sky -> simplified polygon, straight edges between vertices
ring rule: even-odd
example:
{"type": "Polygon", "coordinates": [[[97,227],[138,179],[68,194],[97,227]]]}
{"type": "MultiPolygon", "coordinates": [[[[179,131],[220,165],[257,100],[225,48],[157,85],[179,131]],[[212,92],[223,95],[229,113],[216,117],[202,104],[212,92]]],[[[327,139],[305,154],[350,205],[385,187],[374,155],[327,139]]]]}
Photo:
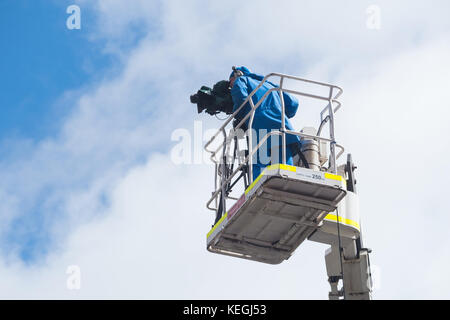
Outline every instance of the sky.
{"type": "MultiPolygon", "coordinates": [[[[274,266],[207,253],[204,240],[214,218],[205,207],[213,186],[213,168],[207,164],[178,164],[173,161],[174,131],[180,128],[192,133],[199,120],[204,129],[219,127],[221,120],[198,114],[187,98],[200,87],[227,78],[233,65],[244,65],[261,74],[279,72],[336,84],[343,88],[342,109],[336,114],[336,138],[353,156],[357,169],[358,188],[365,245],[371,248],[375,286],[373,296],[377,299],[448,299],[449,239],[446,228],[450,220],[450,213],[445,203],[447,182],[450,177],[448,130],[450,107],[447,97],[450,68],[450,23],[446,16],[450,5],[445,1],[345,1],[345,5],[331,1],[249,1],[245,2],[110,0],[47,1],[5,0],[0,2],[0,40],[2,45],[0,117],[0,297],[33,299],[130,298],[145,299],[327,299],[328,289],[324,259],[325,245],[306,241],[287,262],[274,266]],[[67,29],[67,7],[74,4],[80,7],[81,29],[67,29]],[[69,288],[74,265],[80,276],[79,288],[69,288]],[[379,13],[378,24],[373,25],[373,9],[379,13]],[[212,289],[219,278],[220,290],[212,289]]],[[[293,122],[296,128],[317,124],[317,112],[301,100],[299,112],[293,122]]],[[[191,140],[194,149],[203,141],[191,140]]]]}

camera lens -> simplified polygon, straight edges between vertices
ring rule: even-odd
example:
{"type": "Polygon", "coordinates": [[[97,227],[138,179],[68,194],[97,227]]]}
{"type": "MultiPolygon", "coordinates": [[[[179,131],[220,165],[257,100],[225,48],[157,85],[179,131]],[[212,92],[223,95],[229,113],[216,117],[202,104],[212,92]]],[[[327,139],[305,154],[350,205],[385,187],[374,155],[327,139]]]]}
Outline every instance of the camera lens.
{"type": "Polygon", "coordinates": [[[191,95],[190,98],[190,102],[193,103],[198,103],[198,94],[193,94],[195,95],[191,95]]]}

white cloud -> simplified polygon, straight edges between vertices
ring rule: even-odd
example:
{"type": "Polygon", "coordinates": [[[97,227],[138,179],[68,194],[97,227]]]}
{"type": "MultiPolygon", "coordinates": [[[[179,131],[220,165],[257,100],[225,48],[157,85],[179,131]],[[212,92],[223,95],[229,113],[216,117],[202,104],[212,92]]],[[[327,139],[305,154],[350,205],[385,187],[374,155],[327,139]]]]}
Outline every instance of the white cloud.
{"type": "Polygon", "coordinates": [[[345,96],[345,110],[339,118],[345,119],[339,127],[348,146],[359,163],[359,175],[361,200],[367,240],[375,249],[373,260],[383,269],[383,287],[379,295],[390,298],[449,297],[446,288],[450,282],[441,276],[450,260],[447,248],[450,243],[445,230],[445,225],[449,218],[445,202],[445,183],[450,177],[448,160],[450,143],[445,139],[448,129],[447,119],[450,115],[450,103],[446,101],[447,77],[450,71],[450,64],[446,58],[450,53],[450,47],[446,41],[438,41],[389,59],[383,59],[373,67],[377,70],[374,76],[359,84],[349,79],[342,80],[349,83],[345,96]],[[436,278],[430,281],[430,274],[435,274],[436,278]],[[353,131],[343,129],[352,127],[353,131]]]}
{"type": "Polygon", "coordinates": [[[46,265],[26,270],[21,267],[11,268],[2,267],[2,275],[6,281],[1,295],[8,297],[45,298],[63,297],[68,298],[191,298],[278,298],[307,297],[326,298],[325,274],[316,273],[317,265],[311,258],[315,256],[321,259],[323,250],[313,252],[312,248],[323,247],[312,244],[306,246],[305,250],[288,262],[278,266],[271,266],[209,254],[205,248],[205,237],[214,216],[205,209],[204,202],[212,183],[211,168],[199,165],[189,166],[177,166],[172,164],[167,156],[154,155],[146,165],[133,168],[113,189],[112,204],[107,216],[80,228],[72,234],[64,253],[50,256],[46,265]],[[70,265],[78,265],[81,269],[81,291],[66,290],[66,268],[70,265]],[[323,288],[323,291],[310,291],[296,290],[300,287],[323,288]],[[17,274],[24,272],[27,276],[23,279],[13,279],[17,274]],[[222,289],[216,291],[212,289],[219,282],[223,284],[222,289]],[[292,275],[303,273],[296,281],[292,281],[292,275]],[[192,181],[204,181],[193,188],[192,181]],[[45,281],[46,291],[41,291],[45,281]]]}

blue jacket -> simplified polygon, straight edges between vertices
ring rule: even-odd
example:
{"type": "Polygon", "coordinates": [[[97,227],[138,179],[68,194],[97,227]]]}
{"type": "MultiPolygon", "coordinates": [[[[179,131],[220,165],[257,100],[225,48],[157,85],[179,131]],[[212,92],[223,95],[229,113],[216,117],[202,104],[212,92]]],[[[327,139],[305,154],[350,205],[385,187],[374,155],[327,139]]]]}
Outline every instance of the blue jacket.
{"type": "MultiPolygon", "coordinates": [[[[281,129],[281,100],[278,91],[271,91],[255,112],[252,128],[256,130],[259,143],[259,129],[267,129],[268,132],[271,129],[281,129]]],[[[232,98],[234,104],[233,111],[237,110],[249,95],[260,83],[263,78],[261,75],[248,73],[237,78],[231,91],[232,98]]],[[[293,96],[287,93],[283,93],[285,108],[285,125],[287,130],[294,130],[288,118],[292,118],[296,114],[298,107],[298,100],[293,96]]],[[[252,97],[254,105],[258,102],[267,91],[278,86],[268,81],[266,81],[252,97]]],[[[241,111],[235,117],[239,123],[251,109],[251,105],[247,102],[241,111]]],[[[298,136],[286,134],[286,145],[300,141],[298,136]]],[[[249,117],[242,128],[246,131],[250,118],[249,117]]],[[[281,144],[281,138],[276,140],[281,144]]],[[[269,145],[271,139],[269,138],[269,145]]]]}

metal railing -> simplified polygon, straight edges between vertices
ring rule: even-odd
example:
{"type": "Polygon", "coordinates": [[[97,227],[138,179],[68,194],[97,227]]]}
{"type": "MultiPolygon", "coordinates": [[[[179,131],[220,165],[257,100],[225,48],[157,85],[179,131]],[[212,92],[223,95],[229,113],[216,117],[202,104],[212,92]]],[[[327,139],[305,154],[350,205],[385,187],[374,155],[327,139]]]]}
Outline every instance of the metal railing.
{"type": "MultiPolygon", "coordinates": [[[[330,143],[329,171],[336,174],[336,160],[344,153],[344,148],[335,142],[334,125],[334,114],[340,109],[341,104],[337,99],[343,92],[342,88],[331,84],[306,79],[278,73],[270,73],[263,78],[260,83],[248,96],[241,105],[223,124],[205,145],[204,149],[211,154],[210,158],[215,164],[215,169],[214,190],[211,197],[206,205],[209,210],[218,211],[217,198],[222,191],[225,206],[225,198],[236,200],[236,198],[230,197],[225,195],[225,188],[242,168],[244,166],[248,164],[250,184],[253,180],[253,156],[269,137],[275,135],[280,135],[282,139],[282,163],[286,164],[286,134],[294,135],[305,138],[328,142],[330,143]],[[278,130],[272,130],[262,137],[256,147],[253,148],[252,134],[247,134],[248,140],[248,155],[228,177],[224,178],[224,173],[223,169],[220,178],[220,187],[218,184],[219,166],[225,163],[220,163],[216,158],[217,153],[222,149],[222,159],[225,159],[225,155],[227,147],[231,142],[235,134],[226,135],[226,128],[233,119],[244,107],[248,102],[252,108],[245,116],[231,131],[232,132],[240,129],[249,118],[248,129],[248,133],[252,128],[255,111],[270,93],[278,90],[281,101],[281,128],[278,130]],[[296,132],[291,130],[286,130],[285,115],[285,106],[283,92],[314,99],[326,101],[327,105],[320,113],[320,118],[321,122],[317,135],[312,135],[300,132],[296,132]],[[287,89],[283,88],[284,79],[288,79],[329,88],[327,96],[318,95],[300,91],[287,89]],[[254,104],[252,97],[270,77],[279,77],[279,86],[270,89],[254,104]],[[216,139],[222,132],[224,141],[214,150],[207,149],[216,139]],[[329,124],[329,138],[322,137],[320,136],[323,125],[328,122],[329,124]],[[215,208],[209,207],[214,200],[215,202],[215,208]],[[340,152],[336,155],[336,147],[340,148],[340,152]],[[333,94],[334,89],[338,93],[333,94]]],[[[226,212],[225,207],[222,212],[226,212]]]]}

